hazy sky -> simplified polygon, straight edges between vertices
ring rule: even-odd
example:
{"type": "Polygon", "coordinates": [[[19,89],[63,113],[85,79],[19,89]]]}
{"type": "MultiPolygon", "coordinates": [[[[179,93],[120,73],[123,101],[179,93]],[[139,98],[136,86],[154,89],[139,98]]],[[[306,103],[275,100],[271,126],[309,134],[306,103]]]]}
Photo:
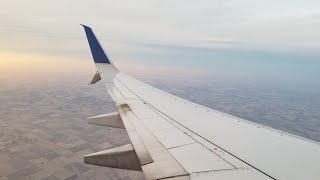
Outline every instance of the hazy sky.
{"type": "Polygon", "coordinates": [[[81,23],[92,26],[107,48],[115,55],[119,52],[138,51],[140,46],[144,47],[150,44],[174,46],[191,46],[211,48],[225,48],[266,51],[313,53],[318,53],[320,46],[320,1],[314,0],[216,0],[201,0],[197,1],[185,0],[140,0],[136,1],[124,0],[113,1],[109,0],[85,1],[81,0],[55,1],[49,1],[37,0],[29,1],[1,0],[0,13],[0,47],[0,51],[56,53],[61,51],[68,55],[77,52],[82,53],[86,45],[83,41],[83,32],[79,25],[81,23]]]}

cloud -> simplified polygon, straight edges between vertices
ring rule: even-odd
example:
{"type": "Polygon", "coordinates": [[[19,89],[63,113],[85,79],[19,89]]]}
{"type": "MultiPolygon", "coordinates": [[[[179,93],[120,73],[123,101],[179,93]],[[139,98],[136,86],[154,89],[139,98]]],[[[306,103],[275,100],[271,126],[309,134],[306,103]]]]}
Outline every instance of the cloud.
{"type": "Polygon", "coordinates": [[[297,52],[308,53],[316,53],[320,47],[320,29],[319,16],[320,2],[310,0],[306,1],[286,0],[280,2],[275,0],[246,0],[242,1],[230,0],[202,0],[198,1],[184,0],[152,0],[131,1],[127,0],[113,1],[109,0],[105,1],[100,0],[95,2],[83,1],[46,1],[36,0],[31,2],[9,1],[4,0],[0,9],[2,26],[0,30],[0,48],[21,51],[57,52],[61,49],[69,48],[81,51],[87,46],[79,44],[83,38],[83,34],[80,23],[92,26],[98,35],[106,45],[115,51],[124,52],[130,49],[117,49],[119,43],[128,44],[158,42],[183,46],[192,44],[198,46],[212,48],[230,48],[252,50],[297,52]]]}

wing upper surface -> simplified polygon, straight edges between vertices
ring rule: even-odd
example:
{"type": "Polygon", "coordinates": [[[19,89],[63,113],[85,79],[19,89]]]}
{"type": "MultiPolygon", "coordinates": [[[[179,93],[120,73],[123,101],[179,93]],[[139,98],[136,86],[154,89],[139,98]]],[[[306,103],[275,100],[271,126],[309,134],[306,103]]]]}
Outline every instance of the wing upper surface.
{"type": "Polygon", "coordinates": [[[219,148],[224,152],[237,158],[249,165],[276,179],[315,179],[320,177],[319,169],[320,155],[320,149],[318,144],[301,139],[273,129],[264,127],[254,123],[250,123],[241,119],[192,103],[159,90],[152,87],[123,74],[119,74],[115,78],[130,91],[138,97],[142,101],[152,107],[168,119],[170,120],[219,148]]]}
{"type": "MultiPolygon", "coordinates": [[[[215,176],[215,172],[220,172],[220,174],[227,174],[232,171],[235,177],[247,176],[253,179],[269,179],[271,178],[232,156],[213,144],[208,142],[197,134],[185,128],[166,116],[161,112],[156,109],[150,104],[143,100],[133,92],[129,90],[126,86],[122,84],[121,78],[126,75],[119,74],[115,77],[114,84],[112,91],[113,96],[117,97],[126,104],[126,111],[120,107],[120,115],[124,116],[124,122],[129,121],[144,145],[152,160],[152,162],[142,165],[142,168],[148,179],[160,179],[176,177],[182,178],[193,179],[211,178],[215,176]]],[[[131,139],[134,147],[136,143],[134,139],[131,139]]],[[[137,150],[138,157],[141,151],[137,150]]]]}

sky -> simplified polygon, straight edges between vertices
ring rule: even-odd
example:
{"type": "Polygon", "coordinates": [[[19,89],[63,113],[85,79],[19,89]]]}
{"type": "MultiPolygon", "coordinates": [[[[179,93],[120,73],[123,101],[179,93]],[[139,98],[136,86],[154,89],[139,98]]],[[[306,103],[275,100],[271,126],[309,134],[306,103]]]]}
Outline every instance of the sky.
{"type": "Polygon", "coordinates": [[[35,0],[31,2],[23,1],[1,0],[0,15],[0,36],[1,40],[0,47],[1,51],[55,54],[83,57],[87,45],[83,42],[83,32],[78,24],[85,24],[91,26],[101,39],[105,47],[114,58],[124,59],[129,58],[135,59],[135,55],[128,57],[124,54],[138,53],[149,47],[156,46],[181,47],[190,47],[247,51],[315,54],[319,55],[320,40],[320,2],[315,0],[245,0],[241,1],[231,0],[202,0],[198,1],[182,0],[143,0],[133,1],[127,0],[111,1],[99,0],[92,2],[80,0],[60,1],[49,1],[35,0]]]}
{"type": "Polygon", "coordinates": [[[303,112],[300,119],[312,119],[312,123],[300,122],[300,127],[305,126],[304,132],[308,131],[312,134],[304,136],[320,141],[320,133],[318,132],[320,115],[318,111],[320,83],[317,79],[320,75],[320,1],[312,0],[200,0],[196,1],[186,0],[119,0],[115,1],[107,0],[86,1],[82,0],[54,1],[35,0],[31,1],[0,0],[0,86],[4,84],[19,87],[14,82],[31,81],[38,86],[46,86],[53,82],[66,83],[71,76],[83,78],[80,82],[89,81],[95,70],[83,29],[80,24],[91,26],[118,69],[144,81],[175,94],[204,105],[251,120],[261,116],[265,125],[274,126],[267,123],[276,117],[285,117],[289,122],[281,124],[283,130],[294,129],[290,132],[297,132],[298,126],[289,126],[295,123],[296,113],[303,112]],[[246,106],[240,106],[247,102],[252,109],[244,115],[246,106]],[[255,97],[257,103],[249,102],[251,97],[255,97]],[[190,98],[188,90],[195,90],[190,98]],[[271,111],[277,113],[267,116],[271,111]]]}

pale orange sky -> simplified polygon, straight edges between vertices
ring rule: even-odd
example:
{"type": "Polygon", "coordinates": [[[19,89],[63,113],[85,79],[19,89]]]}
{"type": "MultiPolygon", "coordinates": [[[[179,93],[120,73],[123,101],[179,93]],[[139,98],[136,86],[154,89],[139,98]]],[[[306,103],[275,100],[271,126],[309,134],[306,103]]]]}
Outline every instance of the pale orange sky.
{"type": "MultiPolygon", "coordinates": [[[[58,56],[52,56],[40,54],[23,53],[11,52],[0,52],[0,76],[12,82],[22,83],[24,81],[35,81],[43,83],[50,81],[50,79],[69,78],[84,78],[88,79],[88,83],[90,81],[96,70],[92,59],[90,58],[87,60],[80,60],[75,58],[58,56]],[[76,77],[80,75],[82,77],[76,77]]],[[[190,70],[186,72],[182,66],[181,68],[175,67],[165,67],[167,66],[159,67],[160,66],[154,67],[151,66],[147,67],[140,63],[137,64],[127,63],[125,64],[119,64],[119,67],[123,73],[124,72],[135,75],[139,77],[150,76],[156,76],[157,79],[164,78],[168,78],[168,76],[176,77],[175,79],[183,78],[186,74],[185,73],[193,73],[199,75],[197,76],[205,75],[204,73],[198,72],[195,70],[192,72],[190,70]],[[163,74],[164,71],[167,74],[163,74]]]]}
{"type": "Polygon", "coordinates": [[[67,76],[76,76],[82,73],[78,72],[87,72],[89,75],[91,71],[94,75],[95,69],[94,64],[89,61],[81,61],[68,57],[50,56],[35,54],[24,53],[10,52],[0,52],[0,76],[8,81],[19,83],[23,83],[23,81],[34,81],[46,83],[46,82],[50,82],[50,79],[55,79],[64,78],[67,76]]]}

